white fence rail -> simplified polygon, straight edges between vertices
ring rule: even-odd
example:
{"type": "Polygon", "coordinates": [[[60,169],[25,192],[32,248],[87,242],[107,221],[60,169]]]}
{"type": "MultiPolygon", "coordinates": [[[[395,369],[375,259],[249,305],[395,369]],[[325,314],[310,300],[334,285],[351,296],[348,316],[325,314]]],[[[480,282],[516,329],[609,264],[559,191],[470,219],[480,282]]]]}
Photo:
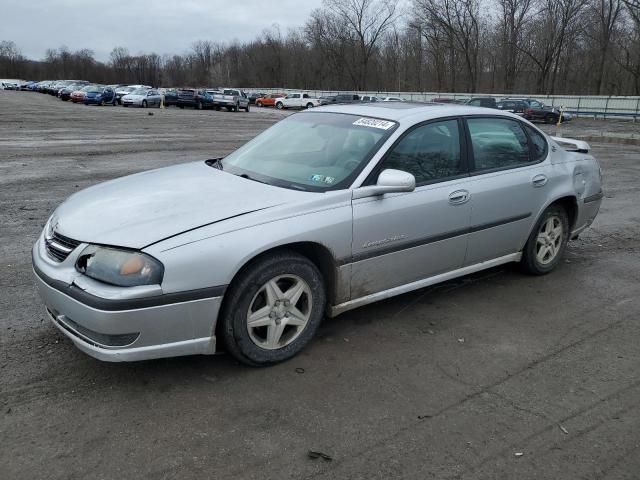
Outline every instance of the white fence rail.
{"type": "Polygon", "coordinates": [[[400,97],[410,101],[428,102],[438,98],[443,99],[469,99],[473,96],[490,96],[499,100],[507,97],[522,98],[533,98],[542,102],[547,105],[557,107],[563,107],[565,111],[580,116],[605,117],[622,117],[633,118],[640,117],[640,96],[572,96],[550,95],[481,94],[455,93],[421,92],[379,92],[369,91],[365,92],[347,91],[312,90],[302,90],[267,88],[249,88],[244,91],[255,91],[267,93],[285,93],[297,91],[302,91],[316,97],[343,94],[357,94],[361,96],[370,95],[381,97],[388,96],[400,97]]]}

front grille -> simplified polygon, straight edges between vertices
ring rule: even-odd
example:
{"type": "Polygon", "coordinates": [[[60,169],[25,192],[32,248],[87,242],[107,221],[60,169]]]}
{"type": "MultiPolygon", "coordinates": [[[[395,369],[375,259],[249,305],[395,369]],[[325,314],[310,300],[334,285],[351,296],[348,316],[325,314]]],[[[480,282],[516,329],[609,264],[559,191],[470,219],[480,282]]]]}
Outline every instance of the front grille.
{"type": "Polygon", "coordinates": [[[45,236],[45,248],[50,257],[56,261],[61,262],[65,260],[68,256],[81,242],[66,237],[54,231],[50,236],[48,235],[45,236]]]}

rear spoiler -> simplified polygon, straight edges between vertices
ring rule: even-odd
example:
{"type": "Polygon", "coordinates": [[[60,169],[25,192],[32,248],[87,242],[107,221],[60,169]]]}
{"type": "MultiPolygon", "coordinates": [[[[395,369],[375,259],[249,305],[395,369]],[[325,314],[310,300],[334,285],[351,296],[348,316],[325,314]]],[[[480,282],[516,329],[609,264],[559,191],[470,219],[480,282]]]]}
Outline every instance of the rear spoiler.
{"type": "Polygon", "coordinates": [[[566,138],[560,137],[552,137],[550,138],[558,143],[571,145],[574,147],[566,150],[580,153],[587,153],[590,151],[590,147],[588,143],[584,141],[566,138]]]}

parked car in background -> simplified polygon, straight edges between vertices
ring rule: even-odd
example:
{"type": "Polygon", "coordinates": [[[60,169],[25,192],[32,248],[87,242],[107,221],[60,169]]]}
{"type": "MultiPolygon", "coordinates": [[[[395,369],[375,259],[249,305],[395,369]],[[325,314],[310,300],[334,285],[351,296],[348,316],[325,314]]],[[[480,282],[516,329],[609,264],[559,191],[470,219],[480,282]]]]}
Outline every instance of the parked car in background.
{"type": "Polygon", "coordinates": [[[430,101],[433,103],[448,104],[453,104],[457,103],[456,99],[452,98],[448,98],[444,97],[445,98],[434,98],[430,101]]]}
{"type": "Polygon", "coordinates": [[[245,92],[241,90],[232,88],[221,88],[217,90],[209,91],[212,96],[213,101],[213,105],[216,109],[225,108],[229,111],[234,111],[236,112],[243,108],[248,113],[250,109],[250,104],[245,92]]]}
{"type": "Polygon", "coordinates": [[[319,97],[319,101],[321,106],[324,105],[329,105],[335,103],[335,95],[327,95],[319,97]]]}
{"type": "Polygon", "coordinates": [[[176,89],[171,88],[169,89],[165,89],[164,93],[163,94],[163,102],[164,106],[168,106],[177,105],[178,95],[178,90],[176,89]]]}
{"type": "MultiPolygon", "coordinates": [[[[560,116],[560,109],[557,107],[553,107],[547,106],[543,103],[537,100],[529,98],[513,98],[509,97],[502,100],[504,101],[511,100],[517,100],[523,102],[526,106],[523,113],[524,118],[531,121],[542,121],[546,123],[558,123],[560,116]]],[[[562,121],[569,121],[573,117],[569,114],[563,113],[562,117],[562,121]]]]}
{"type": "Polygon", "coordinates": [[[73,92],[86,86],[86,83],[75,83],[67,86],[59,90],[58,94],[58,98],[59,98],[63,101],[69,101],[73,92]]]}
{"type": "Polygon", "coordinates": [[[388,96],[384,97],[381,97],[379,100],[383,102],[403,102],[405,101],[403,98],[395,96],[388,96]]]}
{"type": "Polygon", "coordinates": [[[5,90],[18,90],[18,82],[16,81],[0,81],[0,89],[5,90]]]}
{"type": "MultiPolygon", "coordinates": [[[[53,211],[31,252],[36,284],[53,325],[85,353],[105,361],[130,361],[191,354],[214,354],[218,345],[246,365],[263,366],[288,360],[309,344],[325,316],[333,317],[353,308],[514,261],[529,274],[544,275],[561,266],[567,244],[593,223],[603,198],[601,171],[586,142],[548,136],[533,125],[510,113],[476,107],[411,104],[379,105],[358,103],[307,110],[287,117],[224,158],[180,164],[120,178],[75,193],[53,211]]],[[[526,303],[529,292],[522,290],[522,302],[526,303]]]]}
{"type": "Polygon", "coordinates": [[[273,94],[266,95],[256,100],[256,106],[261,107],[275,107],[275,103],[278,98],[286,98],[287,94],[283,93],[271,93],[273,94]]]}
{"type": "Polygon", "coordinates": [[[260,98],[262,98],[266,95],[264,93],[256,92],[252,92],[247,95],[247,97],[249,100],[250,104],[254,104],[255,105],[257,100],[260,98]]]}
{"type": "Polygon", "coordinates": [[[381,100],[378,98],[379,97],[366,95],[361,97],[361,101],[364,102],[377,102],[381,100]]]}
{"type": "Polygon", "coordinates": [[[177,106],[182,109],[186,107],[189,107],[201,110],[205,108],[213,108],[213,96],[203,89],[191,89],[187,88],[178,90],[177,99],[177,106]]]}
{"type": "Polygon", "coordinates": [[[87,89],[83,100],[84,105],[88,105],[93,104],[103,106],[107,104],[116,105],[116,98],[114,89],[110,87],[104,86],[95,86],[87,89]]]}
{"type": "Polygon", "coordinates": [[[276,99],[275,107],[278,109],[299,108],[311,108],[316,107],[320,105],[320,101],[317,99],[310,96],[309,94],[301,92],[289,92],[286,97],[276,99]]]}
{"type": "Polygon", "coordinates": [[[70,96],[70,100],[74,103],[82,103],[86,94],[86,93],[89,89],[98,85],[93,84],[89,84],[89,85],[79,88],[78,89],[73,91],[70,96]]]}
{"type": "Polygon", "coordinates": [[[19,83],[18,89],[22,91],[29,91],[33,85],[37,83],[38,82],[32,81],[27,81],[20,84],[19,83]]]}
{"type": "Polygon", "coordinates": [[[122,97],[138,89],[138,87],[128,86],[123,86],[115,89],[116,97],[116,102],[121,105],[121,101],[122,97]]]}
{"type": "Polygon", "coordinates": [[[491,97],[474,97],[464,102],[468,105],[487,108],[497,108],[495,98],[491,97]]]}
{"type": "Polygon", "coordinates": [[[496,102],[496,108],[502,110],[517,114],[518,115],[523,116],[524,112],[527,107],[526,103],[520,100],[513,100],[506,99],[496,102]]]}
{"type": "Polygon", "coordinates": [[[151,107],[160,107],[162,97],[157,90],[153,89],[139,88],[121,98],[121,103],[123,107],[136,106],[144,108],[151,107]]]}

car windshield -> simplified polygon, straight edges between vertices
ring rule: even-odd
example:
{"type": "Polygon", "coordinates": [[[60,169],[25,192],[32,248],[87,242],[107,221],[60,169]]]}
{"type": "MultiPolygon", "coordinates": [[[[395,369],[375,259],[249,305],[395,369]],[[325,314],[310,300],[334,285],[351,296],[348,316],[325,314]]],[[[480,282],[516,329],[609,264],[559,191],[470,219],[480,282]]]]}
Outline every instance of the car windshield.
{"type": "Polygon", "coordinates": [[[293,115],[279,122],[222,160],[223,171],[281,187],[313,191],[322,191],[348,187],[373,154],[397,126],[396,122],[346,114],[313,112],[293,115]]]}
{"type": "Polygon", "coordinates": [[[140,88],[132,91],[131,94],[136,95],[146,95],[146,93],[148,90],[149,89],[140,88]]]}
{"type": "Polygon", "coordinates": [[[86,90],[84,90],[88,93],[102,93],[103,89],[99,87],[90,87],[86,90]]]}

